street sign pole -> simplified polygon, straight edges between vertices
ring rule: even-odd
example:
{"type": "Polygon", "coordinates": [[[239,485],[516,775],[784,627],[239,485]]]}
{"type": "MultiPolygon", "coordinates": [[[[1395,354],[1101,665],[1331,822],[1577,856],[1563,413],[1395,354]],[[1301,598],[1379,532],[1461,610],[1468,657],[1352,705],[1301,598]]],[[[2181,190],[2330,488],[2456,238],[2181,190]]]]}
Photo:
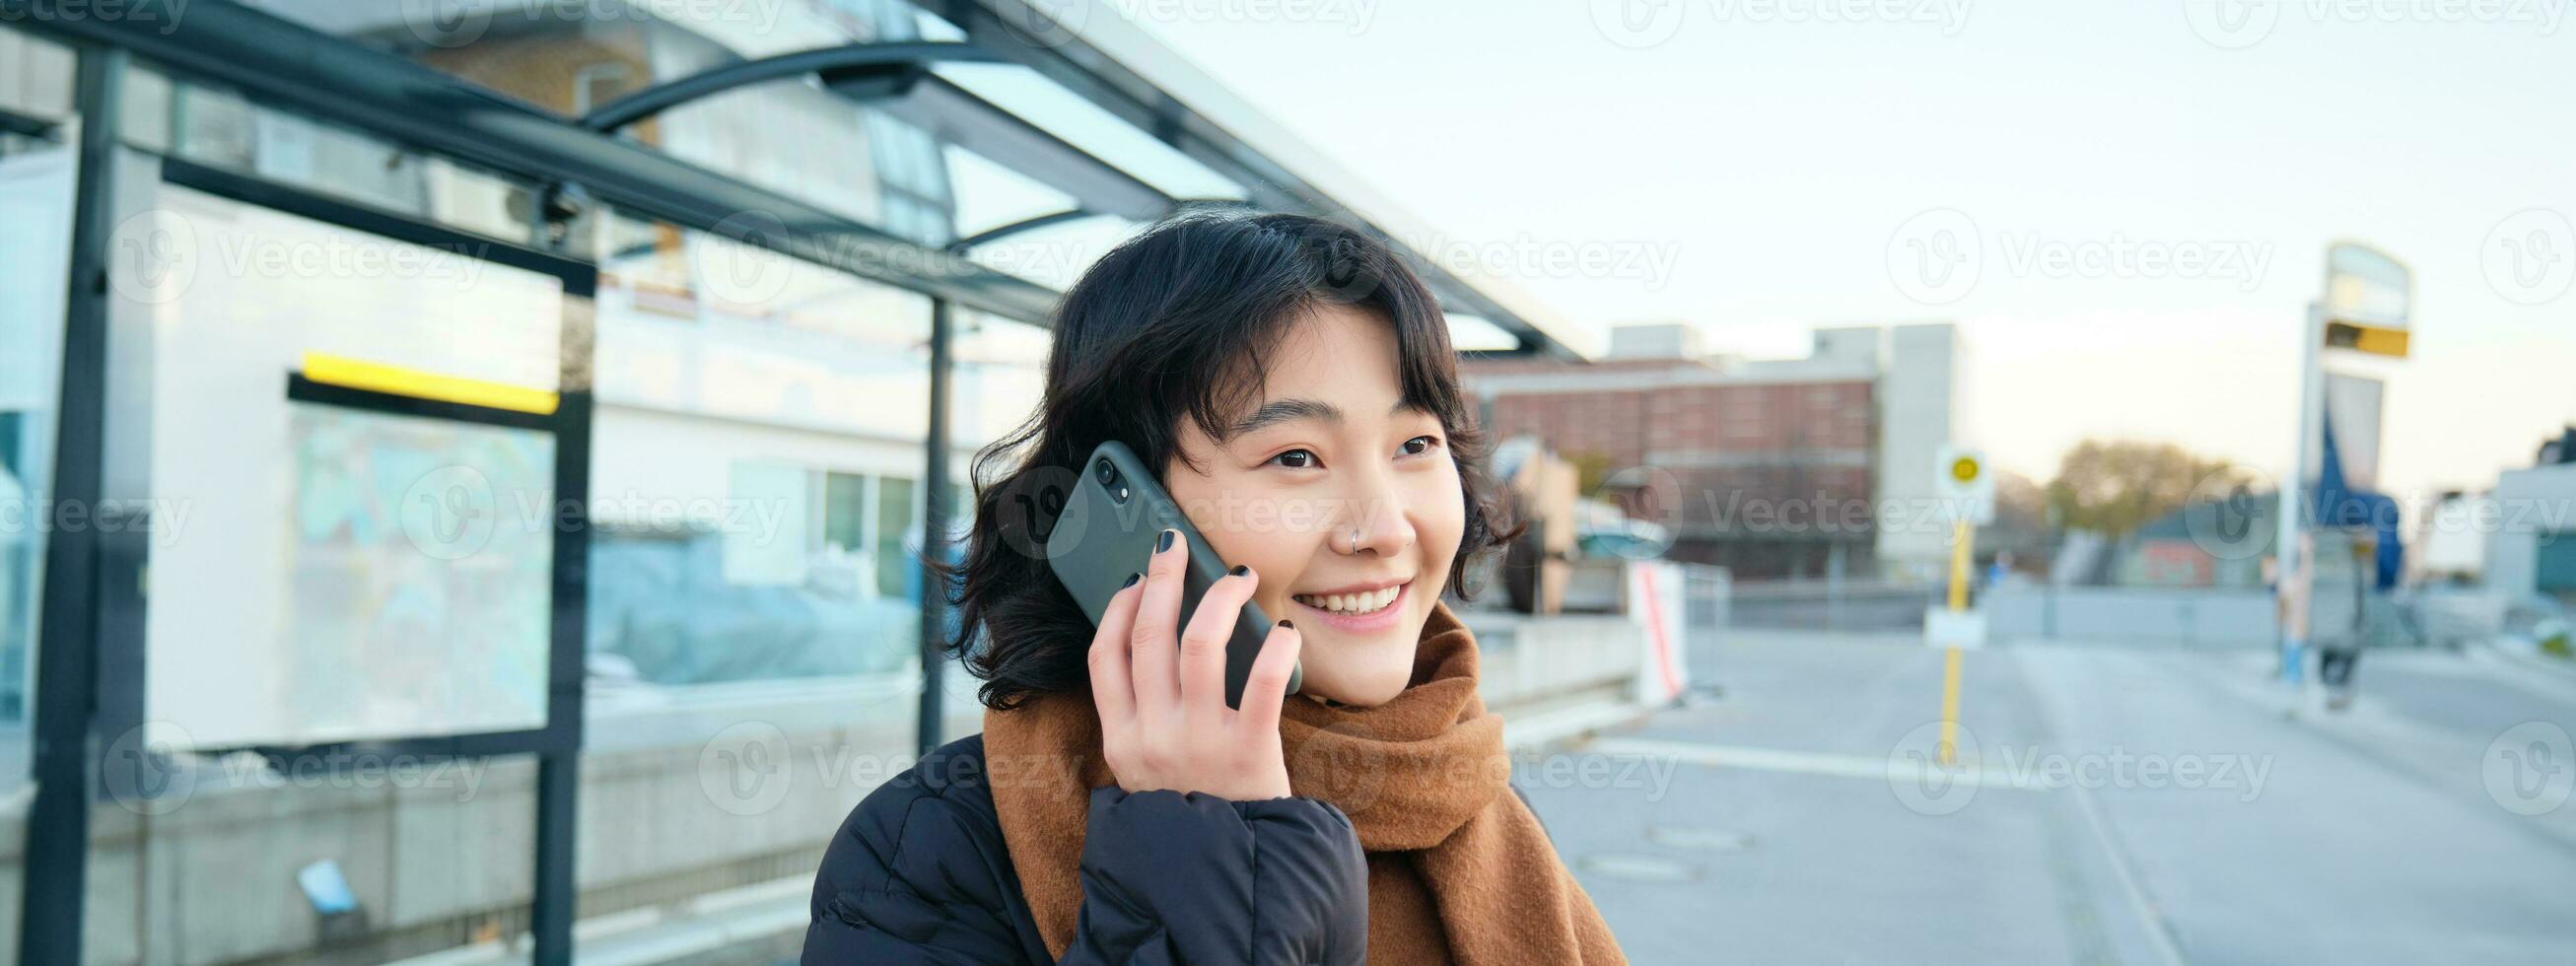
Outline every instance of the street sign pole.
{"type": "Polygon", "coordinates": [[[2301,499],[2311,447],[2322,448],[2324,378],[2323,353],[2327,348],[2400,359],[2407,357],[2411,341],[2412,271],[2404,263],[2368,245],[2340,240],[2327,247],[2321,296],[2309,305],[2299,333],[2298,417],[2289,470],[2280,481],[2274,569],[2279,618],[2280,679],[2295,688],[2302,680],[2314,573],[2313,551],[2301,540],[2302,516],[2310,507],[2301,499]]]}
{"type": "Polygon", "coordinates": [[[1949,610],[1955,613],[1967,611],[1968,582],[1972,568],[1973,523],[1963,517],[1955,522],[1948,597],[1949,610]]]}
{"type": "Polygon", "coordinates": [[[2298,551],[2302,509],[2300,500],[2310,445],[2316,434],[2322,382],[2319,371],[2326,312],[2320,303],[2310,302],[2300,331],[2299,398],[2294,442],[2289,470],[2279,482],[2275,550],[2275,579],[2279,634],[2280,679],[2284,685],[2298,686],[2303,672],[2309,573],[2298,551]]]}
{"type": "MultiPolygon", "coordinates": [[[[1937,752],[1940,765],[1947,766],[1955,764],[1956,731],[1963,658],[1963,649],[1954,642],[1945,648],[1941,728],[1937,752]]],[[[1948,608],[1953,615],[1963,615],[1967,609],[1974,525],[1964,513],[1954,524],[1953,547],[1948,594],[1948,608]]]]}
{"type": "Polygon", "coordinates": [[[1945,609],[1925,608],[1926,643],[1944,648],[1942,698],[1937,761],[1944,767],[1955,765],[1963,648],[1983,645],[1986,632],[1983,615],[1969,609],[1969,592],[1976,527],[1992,522],[1994,495],[1993,476],[1981,452],[1952,444],[1941,448],[1935,486],[1952,524],[1952,548],[1945,609]]]}

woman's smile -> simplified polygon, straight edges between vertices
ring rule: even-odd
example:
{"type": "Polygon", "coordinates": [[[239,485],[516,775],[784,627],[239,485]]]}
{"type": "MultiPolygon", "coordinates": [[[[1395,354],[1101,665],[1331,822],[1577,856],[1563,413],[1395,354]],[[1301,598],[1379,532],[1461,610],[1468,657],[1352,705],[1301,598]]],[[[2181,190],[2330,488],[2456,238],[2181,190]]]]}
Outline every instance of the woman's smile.
{"type": "Polygon", "coordinates": [[[1305,616],[1296,619],[1316,621],[1328,629],[1351,635],[1372,635],[1402,626],[1404,614],[1410,604],[1410,579],[1392,586],[1356,592],[1315,595],[1291,594],[1291,600],[1305,616]]]}

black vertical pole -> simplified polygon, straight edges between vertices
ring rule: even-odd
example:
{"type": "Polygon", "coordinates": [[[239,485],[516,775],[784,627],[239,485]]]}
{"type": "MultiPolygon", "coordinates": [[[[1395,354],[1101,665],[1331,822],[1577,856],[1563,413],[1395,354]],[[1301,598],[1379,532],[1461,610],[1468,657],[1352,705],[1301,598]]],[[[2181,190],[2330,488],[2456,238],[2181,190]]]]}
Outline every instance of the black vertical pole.
{"type": "Polygon", "coordinates": [[[534,885],[530,916],[533,945],[531,962],[540,966],[562,966],[572,961],[572,926],[577,898],[574,883],[573,849],[578,785],[578,751],[548,750],[538,754],[536,845],[534,885]]]}
{"type": "MultiPolygon", "coordinates": [[[[945,560],[947,527],[949,426],[951,306],[944,298],[932,301],[928,414],[925,447],[923,560],[945,560]]],[[[943,644],[946,626],[946,581],[924,579],[920,590],[922,684],[918,703],[917,750],[924,755],[941,746],[945,663],[943,644]]]]}
{"type": "MultiPolygon", "coordinates": [[[[45,517],[37,523],[48,534],[38,655],[32,773],[37,790],[26,828],[19,963],[79,963],[81,951],[92,766],[91,725],[94,697],[98,550],[94,527],[61,528],[45,517]]],[[[121,49],[82,49],[76,84],[80,126],[55,461],[50,505],[97,510],[103,486],[109,248],[116,212],[112,182],[126,55],[121,49]]]]}
{"type": "MultiPolygon", "coordinates": [[[[572,925],[577,913],[576,853],[580,759],[586,713],[587,565],[591,536],[587,518],[594,411],[592,347],[595,343],[595,316],[589,308],[571,312],[569,302],[595,300],[596,276],[566,281],[562,297],[569,304],[560,340],[562,377],[556,414],[551,615],[546,738],[538,760],[534,869],[530,919],[533,965],[566,966],[573,960],[572,925]]],[[[554,206],[561,198],[561,185],[546,185],[534,212],[534,245],[564,255],[570,244],[569,226],[557,223],[554,206]]]]}

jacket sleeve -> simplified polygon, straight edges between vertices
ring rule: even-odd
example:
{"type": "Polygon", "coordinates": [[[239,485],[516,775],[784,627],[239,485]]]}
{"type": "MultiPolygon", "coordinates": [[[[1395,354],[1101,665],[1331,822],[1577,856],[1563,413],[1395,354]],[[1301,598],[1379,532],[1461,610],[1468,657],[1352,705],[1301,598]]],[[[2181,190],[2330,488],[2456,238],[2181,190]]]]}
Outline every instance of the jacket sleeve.
{"type": "Polygon", "coordinates": [[[1364,855],[1349,820],[1335,807],[1315,799],[1298,797],[1239,802],[1193,793],[1153,791],[1130,794],[1112,787],[1093,790],[1081,870],[1084,900],[1076,936],[1064,964],[1182,963],[1359,964],[1366,959],[1367,875],[1364,855]]]}
{"type": "Polygon", "coordinates": [[[833,837],[820,864],[810,900],[809,925],[799,961],[804,964],[1004,964],[1044,962],[1047,957],[1034,932],[1014,927],[1027,916],[996,820],[972,798],[952,800],[908,774],[878,787],[853,811],[833,837]]]}
{"type": "MultiPolygon", "coordinates": [[[[1117,966],[1121,964],[1362,963],[1365,956],[1367,908],[1365,857],[1347,817],[1328,804],[1307,797],[1238,802],[1204,795],[1159,791],[1128,794],[1114,787],[1094,790],[1080,873],[1084,894],[1075,939],[1060,963],[1070,966],[1117,966]]],[[[851,814],[827,850],[814,886],[803,964],[1042,964],[1048,962],[988,801],[967,801],[901,779],[878,788],[851,814]]]]}

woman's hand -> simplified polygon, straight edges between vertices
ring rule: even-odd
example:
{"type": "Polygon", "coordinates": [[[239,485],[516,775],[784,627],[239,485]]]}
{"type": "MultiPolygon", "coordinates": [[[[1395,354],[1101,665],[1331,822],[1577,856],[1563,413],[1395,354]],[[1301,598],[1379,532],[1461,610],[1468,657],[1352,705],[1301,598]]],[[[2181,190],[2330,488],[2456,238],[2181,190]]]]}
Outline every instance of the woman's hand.
{"type": "Polygon", "coordinates": [[[1299,652],[1300,636],[1286,620],[1274,625],[1253,666],[1238,710],[1225,706],[1226,649],[1242,607],[1257,587],[1258,575],[1241,566],[1210,586],[1184,628],[1178,615],[1189,546],[1168,528],[1144,575],[1115,594],[1106,607],[1089,653],[1089,670],[1108,763],[1120,787],[1132,793],[1158,789],[1202,793],[1237,801],[1287,797],[1291,794],[1278,729],[1281,704],[1299,652]]]}

